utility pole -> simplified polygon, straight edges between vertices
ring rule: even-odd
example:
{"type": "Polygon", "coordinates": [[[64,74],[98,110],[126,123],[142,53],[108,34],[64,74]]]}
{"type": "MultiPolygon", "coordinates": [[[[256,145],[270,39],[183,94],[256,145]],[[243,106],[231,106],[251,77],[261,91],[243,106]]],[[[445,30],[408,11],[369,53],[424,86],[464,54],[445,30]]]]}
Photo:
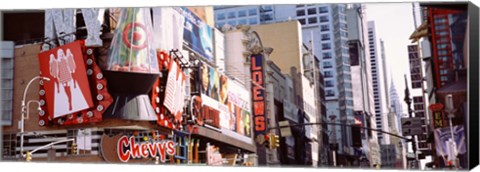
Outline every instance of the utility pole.
{"type": "MultiPolygon", "coordinates": [[[[405,81],[405,98],[404,100],[407,105],[408,110],[409,118],[412,118],[413,116],[413,111],[410,106],[412,102],[410,101],[412,101],[409,96],[410,96],[409,93],[408,85],[406,75],[404,75],[405,81]]],[[[418,158],[416,144],[415,137],[417,136],[413,135],[411,140],[412,144],[412,149],[415,156],[415,163],[418,163],[418,158]]],[[[415,165],[418,167],[419,167],[419,164],[415,165]]]]}
{"type": "MultiPolygon", "coordinates": [[[[333,131],[332,135],[333,139],[332,148],[332,155],[333,165],[334,167],[338,166],[336,164],[336,149],[338,148],[336,140],[337,140],[336,135],[336,129],[335,125],[332,124],[333,131]]],[[[336,116],[332,114],[332,115],[329,116],[333,124],[334,123],[335,123],[336,116]]]]}

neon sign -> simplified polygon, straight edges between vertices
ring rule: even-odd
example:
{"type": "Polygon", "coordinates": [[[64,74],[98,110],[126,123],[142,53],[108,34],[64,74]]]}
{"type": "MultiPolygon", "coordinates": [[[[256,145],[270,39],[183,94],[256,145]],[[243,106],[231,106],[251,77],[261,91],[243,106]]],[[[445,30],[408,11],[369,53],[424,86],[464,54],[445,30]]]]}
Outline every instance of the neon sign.
{"type": "Polygon", "coordinates": [[[135,139],[134,135],[129,138],[126,136],[122,136],[117,143],[117,153],[119,158],[121,162],[126,162],[130,159],[142,158],[153,157],[159,156],[161,161],[165,163],[167,155],[172,156],[176,154],[175,143],[170,140],[165,140],[157,142],[149,142],[135,143],[135,139]]]}
{"type": "Polygon", "coordinates": [[[264,101],[265,103],[265,92],[264,88],[265,88],[263,65],[263,57],[261,54],[251,55],[251,65],[252,85],[253,107],[254,127],[255,135],[257,136],[261,135],[265,135],[266,131],[265,106],[264,101]]]}

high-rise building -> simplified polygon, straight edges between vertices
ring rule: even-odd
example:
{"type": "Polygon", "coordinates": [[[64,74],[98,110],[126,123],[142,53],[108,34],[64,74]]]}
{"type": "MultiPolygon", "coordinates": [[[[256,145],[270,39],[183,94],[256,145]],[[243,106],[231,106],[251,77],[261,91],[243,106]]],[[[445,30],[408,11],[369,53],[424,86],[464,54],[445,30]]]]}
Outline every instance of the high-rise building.
{"type": "MultiPolygon", "coordinates": [[[[354,105],[354,109],[356,114],[355,118],[361,122],[363,127],[376,128],[375,119],[373,118],[374,112],[374,106],[372,82],[371,74],[369,49],[363,48],[368,46],[367,37],[368,37],[367,30],[366,14],[362,10],[364,9],[359,5],[353,5],[352,7],[347,9],[348,34],[351,71],[353,90],[360,90],[358,91],[353,91],[354,105]]],[[[355,135],[361,134],[361,156],[367,158],[369,161],[369,165],[380,164],[380,152],[372,150],[379,150],[377,139],[377,132],[373,132],[365,129],[358,133],[351,133],[355,135]]]]}
{"type": "MultiPolygon", "coordinates": [[[[343,123],[354,124],[353,98],[351,72],[349,58],[346,8],[347,4],[315,4],[313,5],[267,5],[216,7],[215,12],[216,26],[220,28],[227,24],[231,25],[244,24],[253,25],[292,20],[299,20],[302,30],[301,35],[306,44],[313,38],[314,54],[320,58],[320,69],[324,76],[324,81],[327,116],[335,116],[338,123],[343,123]]],[[[336,137],[331,141],[338,143],[338,154],[337,158],[343,158],[343,155],[353,155],[351,132],[347,127],[335,126],[336,137]]]]}
{"type": "MultiPolygon", "coordinates": [[[[382,86],[385,84],[381,81],[383,80],[384,68],[380,60],[381,59],[377,50],[376,38],[375,21],[368,21],[368,31],[369,45],[371,65],[371,70],[373,86],[374,101],[375,113],[376,124],[377,128],[388,132],[387,112],[386,107],[386,96],[382,90],[386,89],[382,86]]],[[[390,140],[388,135],[382,133],[378,133],[378,140],[379,144],[389,144],[390,140]]]]}

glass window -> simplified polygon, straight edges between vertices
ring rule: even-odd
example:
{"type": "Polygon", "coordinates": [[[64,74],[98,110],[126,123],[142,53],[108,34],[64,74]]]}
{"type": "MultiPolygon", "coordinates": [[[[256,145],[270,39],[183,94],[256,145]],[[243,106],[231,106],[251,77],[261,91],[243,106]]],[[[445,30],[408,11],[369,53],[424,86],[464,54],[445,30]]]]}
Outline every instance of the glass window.
{"type": "Polygon", "coordinates": [[[323,63],[323,67],[326,68],[332,68],[332,66],[331,62],[327,61],[323,63]]]}
{"type": "Polygon", "coordinates": [[[236,13],[234,12],[229,12],[228,14],[228,18],[231,19],[236,17],[236,13]]]}
{"type": "Polygon", "coordinates": [[[237,24],[235,20],[231,20],[233,21],[229,21],[228,24],[232,26],[238,25],[237,24]]]}
{"type": "Polygon", "coordinates": [[[257,9],[249,9],[249,16],[257,15],[257,9]]]}
{"type": "Polygon", "coordinates": [[[299,19],[299,23],[300,21],[301,25],[305,25],[306,24],[306,20],[304,19],[299,19]]]}
{"type": "Polygon", "coordinates": [[[219,13],[217,16],[217,20],[221,20],[225,19],[225,14],[223,13],[219,13]]]}
{"type": "Polygon", "coordinates": [[[321,40],[330,40],[330,34],[322,34],[321,36],[321,40]]]}
{"type": "Polygon", "coordinates": [[[245,10],[242,10],[238,12],[238,17],[243,17],[247,16],[247,14],[245,10]]]}
{"type": "Polygon", "coordinates": [[[325,71],[324,74],[325,79],[326,78],[330,78],[334,76],[333,75],[332,71],[325,71]]]}
{"type": "Polygon", "coordinates": [[[250,26],[251,25],[255,25],[259,23],[258,22],[257,18],[250,18],[249,21],[250,26]]]}
{"type": "Polygon", "coordinates": [[[328,87],[333,87],[334,86],[334,82],[332,80],[329,80],[325,81],[325,86],[328,87]]]}
{"type": "Polygon", "coordinates": [[[317,23],[317,18],[315,17],[310,17],[312,18],[308,18],[308,20],[309,24],[313,24],[317,23]]]}
{"type": "Polygon", "coordinates": [[[329,31],[329,25],[321,25],[321,31],[329,31]]]}
{"type": "Polygon", "coordinates": [[[319,7],[319,13],[327,13],[328,11],[328,7],[319,7]]]}
{"type": "Polygon", "coordinates": [[[320,22],[322,23],[330,21],[328,20],[328,16],[320,16],[320,22]]]}
{"type": "Polygon", "coordinates": [[[332,90],[327,90],[326,92],[326,96],[330,97],[335,96],[335,92],[332,90]]]}
{"type": "Polygon", "coordinates": [[[331,59],[332,57],[331,52],[324,52],[326,53],[322,53],[323,57],[323,59],[331,59]]]}
{"type": "Polygon", "coordinates": [[[242,25],[246,25],[247,24],[247,20],[245,19],[241,19],[241,21],[240,19],[238,24],[242,25]]]}
{"type": "Polygon", "coordinates": [[[308,8],[308,13],[309,15],[313,15],[316,14],[316,8],[310,8],[309,10],[308,8]]]}
{"type": "Polygon", "coordinates": [[[322,50],[327,50],[331,49],[330,43],[323,43],[322,46],[322,50]]]}
{"type": "Polygon", "coordinates": [[[263,6],[263,11],[266,12],[273,11],[273,7],[270,5],[265,5],[267,6],[263,6]]]}
{"type": "Polygon", "coordinates": [[[301,9],[302,10],[297,10],[296,12],[298,17],[299,16],[305,16],[305,10],[301,9]]]}

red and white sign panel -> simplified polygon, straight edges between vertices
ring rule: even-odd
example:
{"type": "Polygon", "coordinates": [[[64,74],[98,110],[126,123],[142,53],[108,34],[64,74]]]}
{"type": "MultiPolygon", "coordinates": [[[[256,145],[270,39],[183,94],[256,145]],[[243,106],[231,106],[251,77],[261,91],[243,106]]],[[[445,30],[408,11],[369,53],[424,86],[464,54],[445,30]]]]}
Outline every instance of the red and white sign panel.
{"type": "Polygon", "coordinates": [[[43,90],[40,90],[40,95],[44,94],[46,103],[48,110],[48,115],[51,119],[64,116],[73,113],[92,107],[93,105],[90,89],[83,58],[80,41],[75,41],[75,42],[43,52],[38,55],[39,59],[41,76],[49,78],[50,82],[44,82],[43,90]]]}

